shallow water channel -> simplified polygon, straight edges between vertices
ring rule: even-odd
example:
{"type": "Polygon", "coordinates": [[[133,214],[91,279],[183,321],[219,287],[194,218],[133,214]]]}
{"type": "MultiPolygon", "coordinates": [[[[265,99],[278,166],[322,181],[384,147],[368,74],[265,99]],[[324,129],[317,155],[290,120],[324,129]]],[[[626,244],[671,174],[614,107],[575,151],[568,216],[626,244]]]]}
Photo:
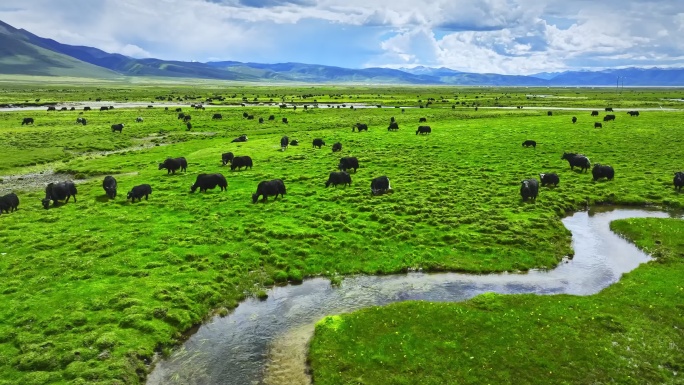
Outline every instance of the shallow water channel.
{"type": "Polygon", "coordinates": [[[420,273],[384,276],[360,276],[345,278],[340,288],[333,288],[327,279],[319,278],[306,280],[303,284],[277,287],[269,291],[268,300],[247,299],[226,317],[215,317],[201,327],[169,358],[158,363],[148,379],[147,385],[176,384],[207,385],[240,384],[310,384],[310,379],[306,373],[306,355],[308,342],[313,332],[315,322],[325,316],[357,310],[365,307],[409,300],[420,300],[458,302],[486,292],[509,294],[534,293],[542,295],[559,294],[589,295],[594,294],[620,279],[621,275],[634,269],[651,258],[631,244],[610,231],[609,224],[613,220],[636,217],[680,217],[666,212],[630,208],[605,211],[578,212],[564,219],[563,224],[572,232],[572,243],[575,253],[572,259],[563,261],[553,270],[483,275],[474,275],[451,273],[428,274],[420,273]]]}

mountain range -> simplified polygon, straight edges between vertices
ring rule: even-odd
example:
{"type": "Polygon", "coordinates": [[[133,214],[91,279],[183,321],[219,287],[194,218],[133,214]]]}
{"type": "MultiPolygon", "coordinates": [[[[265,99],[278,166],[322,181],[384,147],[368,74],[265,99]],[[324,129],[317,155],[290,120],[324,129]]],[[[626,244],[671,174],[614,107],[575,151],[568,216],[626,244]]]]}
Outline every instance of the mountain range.
{"type": "Polygon", "coordinates": [[[22,75],[67,76],[106,79],[140,76],[174,78],[195,78],[258,82],[351,83],[493,86],[614,86],[618,83],[629,86],[684,86],[684,68],[663,69],[659,68],[638,68],[610,69],[599,71],[569,71],[557,73],[542,73],[528,76],[473,73],[462,72],[446,68],[417,67],[397,69],[383,68],[372,68],[354,69],[323,65],[294,63],[282,63],[270,64],[229,61],[199,63],[157,59],[138,59],[118,54],[109,53],[96,48],[63,44],[51,39],[43,38],[0,21],[0,75],[22,75]]]}

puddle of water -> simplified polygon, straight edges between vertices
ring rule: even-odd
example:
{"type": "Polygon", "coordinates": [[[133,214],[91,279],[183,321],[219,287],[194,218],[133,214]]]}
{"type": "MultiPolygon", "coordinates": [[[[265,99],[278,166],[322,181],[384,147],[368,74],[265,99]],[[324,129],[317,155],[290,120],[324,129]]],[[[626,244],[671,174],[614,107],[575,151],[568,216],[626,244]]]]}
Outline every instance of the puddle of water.
{"type": "Polygon", "coordinates": [[[159,362],[148,378],[147,385],[174,384],[216,385],[221,384],[251,384],[285,385],[310,384],[310,379],[306,373],[306,357],[308,342],[313,332],[315,322],[325,316],[406,300],[420,300],[458,302],[486,292],[509,294],[533,293],[542,295],[557,294],[592,295],[618,280],[623,275],[651,258],[633,245],[610,231],[609,224],[612,220],[636,217],[668,217],[672,215],[663,212],[638,209],[617,209],[610,211],[579,212],[562,220],[571,233],[575,256],[549,271],[534,270],[524,274],[509,273],[485,275],[474,275],[450,273],[431,274],[415,273],[387,276],[361,276],[345,278],[340,288],[332,288],[326,278],[307,279],[302,285],[277,287],[269,291],[269,297],[264,301],[249,299],[243,302],[227,317],[216,317],[201,327],[168,359],[159,362]]]}

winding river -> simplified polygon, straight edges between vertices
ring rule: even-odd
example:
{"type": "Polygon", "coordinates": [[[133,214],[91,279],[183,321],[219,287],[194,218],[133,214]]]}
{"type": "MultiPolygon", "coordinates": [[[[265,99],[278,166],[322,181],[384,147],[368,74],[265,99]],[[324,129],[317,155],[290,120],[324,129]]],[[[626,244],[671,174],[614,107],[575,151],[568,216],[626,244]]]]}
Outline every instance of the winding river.
{"type": "Polygon", "coordinates": [[[346,278],[340,287],[334,289],[326,278],[307,279],[303,284],[272,288],[266,300],[247,299],[226,317],[215,317],[201,327],[169,358],[158,363],[148,378],[147,385],[178,384],[202,385],[247,384],[310,384],[306,366],[307,345],[314,329],[314,324],[324,316],[357,310],[366,307],[408,300],[446,301],[453,302],[462,301],[486,292],[509,294],[533,293],[543,295],[561,294],[586,295],[594,294],[620,279],[623,275],[651,258],[631,244],[610,231],[609,225],[612,220],[636,217],[675,217],[675,214],[641,209],[616,209],[608,211],[578,212],[562,221],[572,234],[572,243],[575,253],[572,259],[565,259],[553,270],[534,270],[527,273],[509,273],[485,275],[474,275],[450,273],[431,274],[421,273],[385,276],[358,276],[346,278]]]}

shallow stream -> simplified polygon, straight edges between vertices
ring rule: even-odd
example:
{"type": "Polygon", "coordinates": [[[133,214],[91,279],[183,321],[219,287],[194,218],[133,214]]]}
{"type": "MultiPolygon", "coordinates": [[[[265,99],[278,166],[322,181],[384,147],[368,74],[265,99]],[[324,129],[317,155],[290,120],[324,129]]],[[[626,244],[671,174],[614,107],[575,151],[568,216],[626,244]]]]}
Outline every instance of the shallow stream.
{"type": "Polygon", "coordinates": [[[158,363],[148,379],[147,385],[187,384],[192,385],[255,384],[278,384],[287,385],[310,384],[306,363],[307,346],[316,322],[325,316],[406,300],[420,300],[458,302],[486,292],[509,294],[533,293],[543,295],[559,294],[588,295],[594,294],[620,279],[621,275],[648,261],[650,257],[609,230],[609,225],[612,220],[636,217],[675,217],[675,214],[641,209],[616,209],[608,211],[579,212],[562,220],[572,234],[573,258],[564,260],[553,270],[535,270],[525,273],[509,273],[485,275],[474,275],[451,273],[430,274],[418,273],[384,276],[360,276],[345,278],[339,288],[331,287],[329,280],[322,278],[308,279],[303,284],[277,287],[269,291],[267,300],[247,299],[226,317],[215,317],[201,327],[169,358],[158,363]]]}

